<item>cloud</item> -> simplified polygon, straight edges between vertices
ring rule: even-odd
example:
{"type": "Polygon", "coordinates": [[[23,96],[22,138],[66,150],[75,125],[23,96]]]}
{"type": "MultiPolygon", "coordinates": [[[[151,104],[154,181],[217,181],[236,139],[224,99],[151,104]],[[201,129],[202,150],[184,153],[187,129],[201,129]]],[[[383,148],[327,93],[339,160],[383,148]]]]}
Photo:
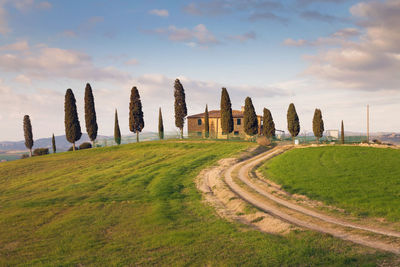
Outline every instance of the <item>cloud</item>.
{"type": "Polygon", "coordinates": [[[333,22],[342,21],[344,20],[339,18],[338,17],[327,14],[324,14],[314,10],[315,11],[313,11],[307,10],[309,11],[304,11],[300,13],[300,16],[305,19],[314,20],[331,23],[333,22]]]}
{"type": "Polygon", "coordinates": [[[168,10],[164,9],[153,9],[149,11],[149,14],[155,15],[161,17],[168,17],[169,15],[169,14],[168,10]]]}
{"type": "Polygon", "coordinates": [[[30,85],[31,83],[31,79],[28,77],[22,74],[18,74],[20,75],[16,76],[14,80],[16,80],[14,81],[21,84],[30,85]]]}
{"type": "Polygon", "coordinates": [[[30,48],[22,42],[18,45],[14,44],[4,46],[2,47],[14,48],[14,52],[6,51],[0,54],[0,69],[5,72],[25,73],[32,77],[41,79],[64,78],[87,80],[110,80],[122,82],[130,79],[129,75],[112,67],[99,67],[94,65],[90,56],[80,52],[58,48],[50,47],[44,45],[40,45],[30,48]],[[23,52],[20,48],[24,48],[23,52]]]}
{"type": "Polygon", "coordinates": [[[2,46],[0,46],[0,51],[25,51],[29,50],[29,45],[27,41],[23,40],[24,41],[19,41],[15,43],[10,44],[2,46]]]}
{"type": "Polygon", "coordinates": [[[249,19],[250,21],[267,20],[271,20],[280,22],[284,24],[286,24],[288,23],[288,19],[284,18],[273,13],[268,11],[262,12],[257,11],[251,15],[250,15],[249,19]]]}
{"type": "Polygon", "coordinates": [[[255,32],[251,31],[243,34],[228,36],[227,39],[241,42],[245,42],[252,39],[253,40],[257,39],[256,38],[256,36],[255,32]]]}
{"type": "Polygon", "coordinates": [[[79,36],[85,36],[92,32],[93,29],[100,23],[104,21],[104,17],[98,16],[94,16],[85,20],[81,23],[74,29],[68,29],[62,32],[61,36],[69,38],[75,38],[79,36]]]}
{"type": "Polygon", "coordinates": [[[397,0],[379,1],[360,3],[349,9],[364,33],[355,41],[351,40],[343,41],[338,48],[328,48],[315,54],[304,57],[309,61],[309,65],[305,73],[321,79],[329,80],[345,88],[353,88],[365,90],[399,90],[400,78],[399,72],[400,66],[400,34],[398,30],[400,26],[400,1],[397,0]]]}
{"type": "Polygon", "coordinates": [[[299,47],[306,46],[326,46],[331,45],[333,46],[343,44],[347,42],[350,38],[358,37],[361,34],[358,28],[346,28],[338,31],[334,33],[327,37],[321,37],[315,40],[311,40],[311,41],[303,39],[293,40],[295,39],[290,38],[286,39],[283,43],[284,45],[289,46],[299,47]]]}
{"type": "Polygon", "coordinates": [[[137,59],[133,58],[134,59],[131,59],[125,62],[125,65],[135,65],[139,64],[139,61],[137,59]]]}
{"type": "Polygon", "coordinates": [[[192,29],[184,28],[177,28],[176,26],[172,25],[167,28],[160,28],[150,32],[155,34],[167,36],[168,39],[174,42],[195,43],[193,44],[199,45],[203,47],[210,45],[218,44],[219,42],[215,36],[207,29],[205,25],[199,24],[192,29]]]}

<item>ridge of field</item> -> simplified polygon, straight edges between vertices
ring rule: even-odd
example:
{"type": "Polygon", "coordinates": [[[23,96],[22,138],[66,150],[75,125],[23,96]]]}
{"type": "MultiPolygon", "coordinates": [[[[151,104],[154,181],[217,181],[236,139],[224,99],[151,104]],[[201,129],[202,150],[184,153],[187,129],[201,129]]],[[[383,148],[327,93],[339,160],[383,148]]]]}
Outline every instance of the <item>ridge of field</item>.
{"type": "Polygon", "coordinates": [[[359,217],[369,217],[384,218],[389,221],[396,222],[400,221],[400,171],[400,150],[395,149],[352,146],[324,146],[322,147],[311,147],[291,150],[268,161],[260,169],[263,175],[268,179],[280,184],[284,190],[290,193],[304,195],[312,199],[321,201],[328,205],[333,205],[359,217]]]}
{"type": "Polygon", "coordinates": [[[392,260],[394,255],[378,252],[311,231],[294,231],[284,236],[265,234],[238,223],[229,222],[217,216],[213,209],[204,203],[194,184],[194,180],[201,170],[216,163],[219,159],[233,156],[255,144],[246,142],[168,141],[164,142],[150,142],[62,153],[3,163],[0,168],[0,265],[83,266],[163,265],[168,266],[192,265],[199,266],[350,266],[372,266],[392,260]]]}

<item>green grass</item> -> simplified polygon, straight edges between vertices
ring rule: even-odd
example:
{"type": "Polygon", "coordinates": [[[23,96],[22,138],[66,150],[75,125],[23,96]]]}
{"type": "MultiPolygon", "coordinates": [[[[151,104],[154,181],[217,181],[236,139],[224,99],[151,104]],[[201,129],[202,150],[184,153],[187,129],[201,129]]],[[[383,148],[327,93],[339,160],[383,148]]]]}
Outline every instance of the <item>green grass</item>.
{"type": "Polygon", "coordinates": [[[245,142],[149,142],[143,143],[55,154],[0,164],[0,266],[20,265],[61,266],[107,266],[152,265],[178,266],[185,265],[206,266],[261,266],[340,266],[355,265],[372,266],[384,259],[392,259],[392,255],[381,253],[368,254],[364,249],[328,236],[307,231],[295,232],[283,237],[261,233],[239,223],[232,223],[218,217],[213,209],[204,203],[194,184],[194,179],[202,169],[216,163],[218,159],[231,156],[253,145],[245,142]]]}
{"type": "Polygon", "coordinates": [[[328,204],[336,206],[361,217],[369,216],[386,218],[391,221],[400,221],[400,150],[363,147],[336,146],[332,147],[317,147],[292,150],[274,158],[260,168],[266,177],[282,185],[284,189],[292,193],[304,194],[313,199],[320,200],[328,204]]]}

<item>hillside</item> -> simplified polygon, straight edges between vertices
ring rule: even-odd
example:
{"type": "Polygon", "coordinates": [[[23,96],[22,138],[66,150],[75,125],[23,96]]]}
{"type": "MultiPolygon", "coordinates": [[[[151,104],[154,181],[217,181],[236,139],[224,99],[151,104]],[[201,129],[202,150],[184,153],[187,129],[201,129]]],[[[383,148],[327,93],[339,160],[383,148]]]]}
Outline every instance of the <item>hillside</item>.
{"type": "Polygon", "coordinates": [[[95,266],[156,265],[175,266],[179,265],[218,266],[246,265],[291,266],[319,265],[323,266],[364,265],[374,265],[389,255],[380,253],[371,254],[368,250],[326,235],[308,231],[294,231],[285,236],[262,233],[238,223],[232,223],[218,217],[213,209],[205,204],[194,185],[194,179],[201,170],[223,158],[234,155],[254,145],[246,142],[182,142],[171,141],[167,142],[151,142],[55,154],[0,164],[0,265],[95,266]]]}
{"type": "Polygon", "coordinates": [[[391,221],[400,222],[399,198],[400,190],[399,178],[400,174],[400,150],[364,147],[340,146],[333,147],[317,147],[291,150],[269,161],[261,168],[265,177],[283,186],[286,191],[305,195],[313,199],[322,201],[329,205],[333,205],[343,209],[347,212],[362,217],[382,217],[391,221]]]}

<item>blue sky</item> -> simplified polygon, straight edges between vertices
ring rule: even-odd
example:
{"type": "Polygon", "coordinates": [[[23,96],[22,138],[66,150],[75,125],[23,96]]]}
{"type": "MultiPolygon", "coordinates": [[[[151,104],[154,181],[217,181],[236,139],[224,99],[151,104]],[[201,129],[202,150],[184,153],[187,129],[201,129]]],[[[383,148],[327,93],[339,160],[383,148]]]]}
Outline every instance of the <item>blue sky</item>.
{"type": "Polygon", "coordinates": [[[278,128],[286,129],[286,111],[290,101],[295,103],[301,120],[302,130],[311,131],[311,122],[314,109],[321,107],[327,129],[338,129],[343,118],[347,130],[365,131],[365,105],[371,104],[372,131],[398,131],[400,125],[392,114],[399,113],[398,70],[400,63],[400,37],[397,30],[400,25],[400,1],[294,0],[290,1],[254,0],[146,1],[78,1],[0,0],[0,125],[6,125],[0,134],[0,140],[19,140],[23,138],[21,124],[24,113],[31,115],[35,138],[64,134],[63,105],[65,89],[72,88],[76,96],[82,128],[84,129],[83,106],[83,93],[86,82],[90,82],[94,90],[99,124],[99,134],[111,136],[113,129],[113,109],[118,108],[122,133],[129,134],[128,117],[129,92],[132,86],[137,86],[142,96],[146,125],[144,131],[156,131],[158,107],[163,107],[166,130],[173,130],[173,80],[179,76],[186,90],[189,114],[201,112],[208,103],[211,109],[218,109],[221,86],[226,86],[231,96],[234,108],[239,109],[246,96],[251,96],[259,114],[264,106],[270,108],[278,128]]]}

